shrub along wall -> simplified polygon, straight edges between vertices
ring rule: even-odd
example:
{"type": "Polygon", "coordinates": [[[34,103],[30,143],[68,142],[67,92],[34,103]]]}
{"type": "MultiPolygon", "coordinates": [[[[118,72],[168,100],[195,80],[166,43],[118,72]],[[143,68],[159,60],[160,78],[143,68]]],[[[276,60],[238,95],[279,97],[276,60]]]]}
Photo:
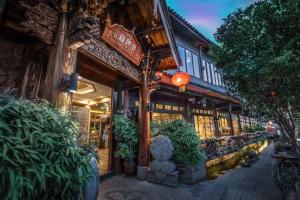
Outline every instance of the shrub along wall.
{"type": "Polygon", "coordinates": [[[207,161],[206,165],[207,175],[208,179],[215,178],[217,174],[217,173],[223,170],[228,170],[233,168],[239,164],[241,160],[245,157],[247,153],[254,150],[256,153],[260,154],[261,151],[266,147],[268,142],[267,140],[263,140],[256,143],[250,144],[246,146],[242,149],[240,151],[225,155],[221,157],[211,160],[207,161]]]}

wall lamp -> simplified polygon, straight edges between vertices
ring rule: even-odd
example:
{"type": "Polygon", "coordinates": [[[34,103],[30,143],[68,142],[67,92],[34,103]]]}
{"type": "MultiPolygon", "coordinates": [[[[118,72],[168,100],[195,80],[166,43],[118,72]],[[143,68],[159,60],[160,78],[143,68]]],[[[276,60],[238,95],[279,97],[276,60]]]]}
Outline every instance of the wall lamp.
{"type": "Polygon", "coordinates": [[[78,75],[78,73],[72,73],[70,76],[70,78],[68,82],[69,82],[68,85],[67,91],[71,93],[73,93],[77,91],[78,75]]]}

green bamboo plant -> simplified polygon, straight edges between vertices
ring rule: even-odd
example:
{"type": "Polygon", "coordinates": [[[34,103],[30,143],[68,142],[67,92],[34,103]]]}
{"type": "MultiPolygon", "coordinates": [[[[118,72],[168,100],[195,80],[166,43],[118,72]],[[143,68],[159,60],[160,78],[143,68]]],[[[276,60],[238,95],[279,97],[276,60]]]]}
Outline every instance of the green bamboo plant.
{"type": "Polygon", "coordinates": [[[80,198],[82,193],[84,182],[88,179],[92,172],[89,163],[89,158],[85,156],[83,150],[77,146],[75,140],[77,132],[76,126],[69,115],[60,112],[55,108],[44,102],[33,102],[21,99],[17,100],[9,97],[0,97],[0,190],[0,197],[4,199],[69,199],[80,198]]]}
{"type": "Polygon", "coordinates": [[[113,121],[114,130],[115,138],[120,148],[120,149],[117,153],[122,159],[133,158],[134,158],[137,150],[137,145],[138,141],[136,129],[135,124],[125,116],[119,114],[114,116],[113,121]]]}

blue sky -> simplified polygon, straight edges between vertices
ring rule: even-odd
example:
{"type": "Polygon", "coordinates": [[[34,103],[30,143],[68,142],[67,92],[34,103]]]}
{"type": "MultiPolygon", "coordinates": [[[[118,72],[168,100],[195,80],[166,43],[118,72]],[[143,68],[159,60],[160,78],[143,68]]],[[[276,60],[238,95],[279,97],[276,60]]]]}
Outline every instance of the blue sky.
{"type": "Polygon", "coordinates": [[[222,19],[232,12],[239,8],[244,8],[257,0],[166,0],[168,5],[183,17],[203,34],[208,38],[215,42],[213,34],[215,33],[217,28],[223,23],[222,19]]]}

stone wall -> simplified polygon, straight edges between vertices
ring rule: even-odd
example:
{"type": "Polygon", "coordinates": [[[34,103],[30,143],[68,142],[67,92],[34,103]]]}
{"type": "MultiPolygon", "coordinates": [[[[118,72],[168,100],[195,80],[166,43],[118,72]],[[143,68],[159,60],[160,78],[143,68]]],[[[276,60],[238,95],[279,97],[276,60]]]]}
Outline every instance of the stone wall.
{"type": "Polygon", "coordinates": [[[217,173],[224,170],[228,170],[235,167],[235,166],[239,164],[242,159],[244,158],[247,153],[254,150],[256,153],[260,154],[260,152],[268,146],[268,140],[264,140],[259,142],[251,144],[250,144],[246,146],[240,150],[236,152],[232,153],[219,157],[215,159],[209,160],[206,163],[206,167],[208,180],[213,178],[216,177],[217,173]]]}

